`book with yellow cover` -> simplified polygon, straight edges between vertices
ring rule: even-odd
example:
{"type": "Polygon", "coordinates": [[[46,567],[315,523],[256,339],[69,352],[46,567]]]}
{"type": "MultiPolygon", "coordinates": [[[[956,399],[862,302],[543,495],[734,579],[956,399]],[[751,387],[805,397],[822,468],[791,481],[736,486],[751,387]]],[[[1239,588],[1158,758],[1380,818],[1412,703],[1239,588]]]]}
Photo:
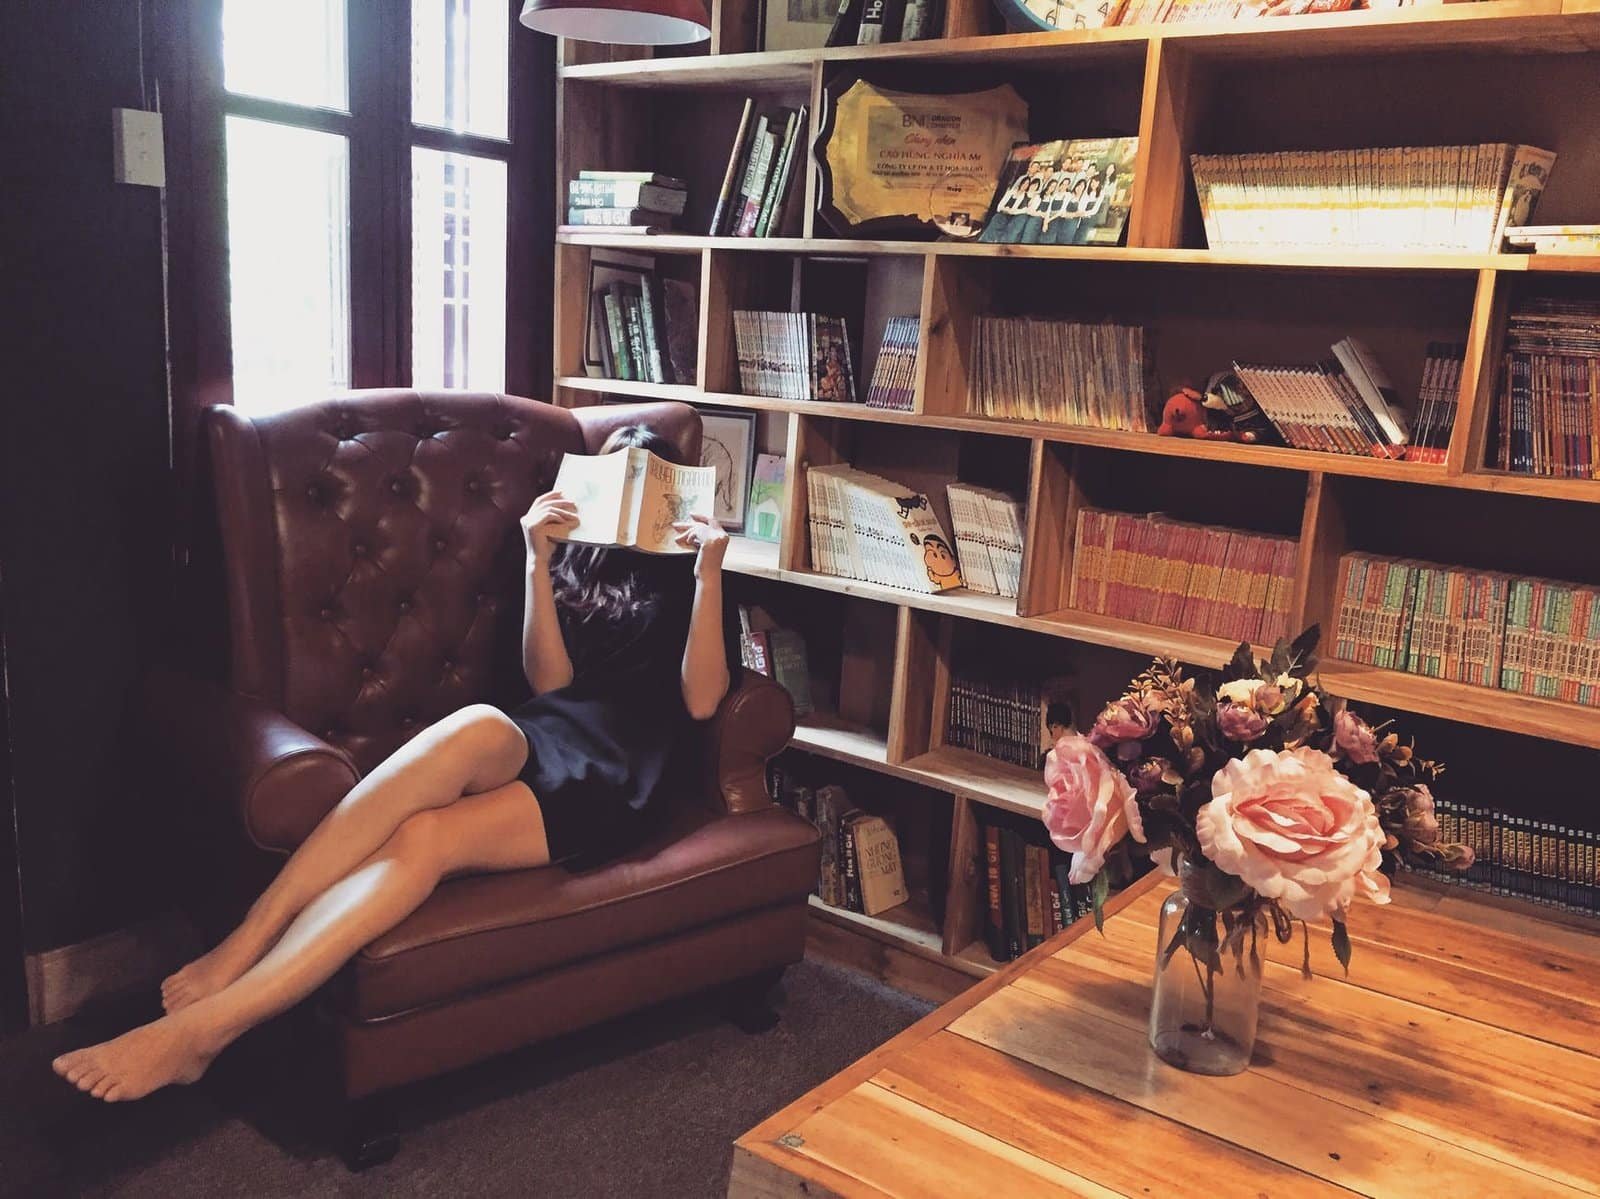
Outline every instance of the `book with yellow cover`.
{"type": "Polygon", "coordinates": [[[694,552],[678,543],[673,525],[697,515],[712,516],[716,469],[711,466],[683,466],[669,462],[641,448],[632,447],[601,455],[564,454],[554,488],[578,508],[578,525],[552,535],[556,540],[599,545],[628,547],[661,554],[694,552]]]}

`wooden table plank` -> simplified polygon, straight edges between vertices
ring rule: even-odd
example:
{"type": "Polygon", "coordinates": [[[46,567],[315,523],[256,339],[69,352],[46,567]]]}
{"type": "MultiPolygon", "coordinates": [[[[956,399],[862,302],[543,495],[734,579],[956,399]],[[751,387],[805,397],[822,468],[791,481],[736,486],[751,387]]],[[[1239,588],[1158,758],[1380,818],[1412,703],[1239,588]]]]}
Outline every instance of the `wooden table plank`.
{"type": "MultiPolygon", "coordinates": [[[[1372,910],[1364,905],[1356,910],[1350,926],[1353,954],[1348,984],[1408,1000],[1600,1057],[1600,968],[1590,965],[1583,974],[1576,958],[1570,960],[1567,973],[1501,973],[1490,954],[1480,959],[1473,948],[1474,930],[1463,926],[1459,934],[1460,948],[1472,952],[1470,959],[1446,960],[1371,940],[1364,935],[1362,923],[1372,910]]],[[[1313,930],[1310,938],[1312,970],[1321,977],[1346,981],[1345,971],[1335,957],[1327,934],[1313,930]]],[[[1126,921],[1155,929],[1161,893],[1151,892],[1127,908],[1126,921]]],[[[1266,957],[1299,968],[1305,951],[1298,935],[1286,946],[1269,939],[1266,957]]]]}
{"type": "Polygon", "coordinates": [[[1157,1059],[1142,1035],[1081,1006],[1060,1004],[1017,985],[993,995],[953,1022],[950,1030],[1135,1106],[1231,1142],[1376,1199],[1448,1195],[1456,1199],[1504,1199],[1508,1196],[1575,1196],[1585,1192],[1372,1117],[1252,1070],[1230,1078],[1205,1077],[1174,1069],[1157,1059]]]}
{"type": "MultiPolygon", "coordinates": [[[[1547,1102],[1550,1080],[1563,1074],[1544,1075],[1544,1095],[1522,1093],[1500,1083],[1496,1061],[1429,1061],[1436,1050],[1421,1031],[1408,1027],[1406,1005],[1322,979],[1309,983],[1285,970],[1271,970],[1275,985],[1265,989],[1257,1048],[1249,1071],[1341,1105],[1366,1118],[1387,1122],[1581,1189],[1600,1192],[1600,1154],[1572,1153],[1573,1147],[1600,1142],[1600,1120],[1547,1102]],[[1361,996],[1369,1009],[1359,1018],[1326,1017],[1323,1005],[1338,990],[1361,996]]],[[[1117,955],[1109,944],[1098,954],[1067,952],[1033,970],[1016,984],[1057,1003],[1070,1002],[1126,1029],[1131,1039],[1145,1037],[1150,986],[1148,950],[1131,956],[1117,955]]],[[[1554,1051],[1593,1065],[1595,1061],[1567,1051],[1554,1051]]]]}
{"type": "Polygon", "coordinates": [[[1257,1199],[1264,1193],[1283,1199],[1351,1194],[1346,1190],[1156,1115],[1122,1103],[964,1037],[943,1031],[902,1055],[872,1081],[1039,1158],[1072,1163],[1075,1172],[1122,1195],[1204,1194],[1215,1199],[1257,1199]],[[1116,1145],[1137,1146],[1137,1151],[1112,1151],[1116,1145]]]}

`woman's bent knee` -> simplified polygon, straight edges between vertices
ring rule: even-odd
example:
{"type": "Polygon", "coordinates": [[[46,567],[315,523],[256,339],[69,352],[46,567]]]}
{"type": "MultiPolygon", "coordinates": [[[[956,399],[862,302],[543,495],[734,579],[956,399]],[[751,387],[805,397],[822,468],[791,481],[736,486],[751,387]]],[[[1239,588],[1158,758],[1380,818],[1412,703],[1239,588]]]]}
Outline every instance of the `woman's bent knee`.
{"type": "Polygon", "coordinates": [[[380,851],[380,856],[396,861],[408,867],[442,874],[449,855],[443,822],[438,810],[426,809],[409,816],[400,823],[380,851]]]}

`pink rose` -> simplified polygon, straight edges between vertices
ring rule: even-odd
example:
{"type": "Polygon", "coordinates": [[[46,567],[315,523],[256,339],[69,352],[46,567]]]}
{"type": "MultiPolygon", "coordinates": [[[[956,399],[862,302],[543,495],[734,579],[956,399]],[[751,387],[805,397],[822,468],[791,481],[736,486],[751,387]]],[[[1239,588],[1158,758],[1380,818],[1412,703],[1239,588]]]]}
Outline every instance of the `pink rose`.
{"type": "Polygon", "coordinates": [[[1145,837],[1133,787],[1100,749],[1083,736],[1074,734],[1062,737],[1047,756],[1044,774],[1048,792],[1041,816],[1055,845],[1074,855],[1068,878],[1073,884],[1090,882],[1103,866],[1107,853],[1129,833],[1141,843],[1145,837]]]}
{"type": "Polygon", "coordinates": [[[1342,708],[1334,716],[1334,739],[1336,747],[1352,762],[1358,764],[1368,764],[1377,761],[1376,737],[1372,729],[1363,721],[1347,708],[1342,708]]]}
{"type": "Polygon", "coordinates": [[[1103,749],[1122,742],[1143,740],[1153,735],[1159,725],[1161,708],[1159,701],[1152,701],[1136,696],[1127,696],[1110,704],[1102,710],[1088,736],[1093,744],[1103,749]]]}
{"type": "Polygon", "coordinates": [[[1401,789],[1398,793],[1405,798],[1405,811],[1401,831],[1416,845],[1433,846],[1439,841],[1441,830],[1436,814],[1435,803],[1430,791],[1425,784],[1401,789]]]}
{"type": "Polygon", "coordinates": [[[1246,743],[1259,739],[1265,732],[1268,726],[1268,719],[1253,708],[1242,704],[1230,702],[1219,706],[1217,716],[1218,726],[1224,737],[1235,742],[1246,743]]]}
{"type": "Polygon", "coordinates": [[[1278,900],[1296,919],[1317,920],[1342,912],[1359,893],[1379,903],[1388,902],[1388,881],[1378,870],[1385,837],[1370,797],[1336,770],[1333,761],[1321,751],[1303,748],[1288,751],[1252,750],[1241,759],[1229,761],[1212,779],[1212,800],[1197,813],[1196,828],[1203,854],[1221,869],[1235,875],[1263,897],[1278,900]]]}

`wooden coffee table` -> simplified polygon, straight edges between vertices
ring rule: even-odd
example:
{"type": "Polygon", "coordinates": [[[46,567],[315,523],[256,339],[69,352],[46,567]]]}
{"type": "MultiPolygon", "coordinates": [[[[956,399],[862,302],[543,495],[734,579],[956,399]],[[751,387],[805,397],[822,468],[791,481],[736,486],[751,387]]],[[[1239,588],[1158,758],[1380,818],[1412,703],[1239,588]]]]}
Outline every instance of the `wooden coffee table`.
{"type": "Polygon", "coordinates": [[[749,1132],[736,1145],[729,1191],[732,1196],[1180,1196],[1327,1195],[1489,1197],[1600,1195],[1600,937],[1538,920],[1493,913],[1464,919],[1482,904],[1413,891],[1386,908],[1358,907],[1351,922],[1354,959],[1346,980],[1323,933],[1312,928],[1313,980],[1300,977],[1301,942],[1271,947],[1256,1055],[1250,1071],[1230,1079],[1193,1076],[1161,1063],[1147,1047],[1146,1028],[1158,909],[1171,883],[1152,878],[1114,899],[1103,939],[1087,924],[1073,927],[977,985],[749,1132]]]}

